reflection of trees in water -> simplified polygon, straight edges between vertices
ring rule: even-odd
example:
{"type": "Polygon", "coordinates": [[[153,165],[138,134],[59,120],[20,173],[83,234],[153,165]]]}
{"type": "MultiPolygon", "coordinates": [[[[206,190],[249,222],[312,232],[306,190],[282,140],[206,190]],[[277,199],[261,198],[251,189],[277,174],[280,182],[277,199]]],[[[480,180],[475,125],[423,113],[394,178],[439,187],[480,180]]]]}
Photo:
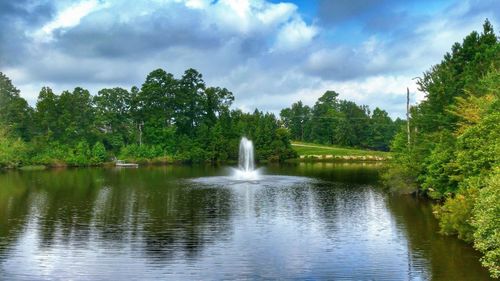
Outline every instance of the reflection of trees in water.
{"type": "MultiPolygon", "coordinates": [[[[274,189],[267,190],[265,196],[260,196],[264,199],[271,200],[278,198],[288,198],[289,203],[293,203],[293,208],[289,209],[291,215],[299,217],[306,216],[313,220],[321,221],[317,225],[322,227],[326,236],[330,236],[351,222],[353,218],[360,215],[362,210],[368,211],[365,203],[369,201],[366,197],[374,194],[366,192],[368,186],[378,181],[380,168],[384,165],[377,162],[364,163],[340,162],[320,162],[318,163],[294,163],[280,166],[270,165],[265,168],[266,172],[273,174],[277,174],[308,177],[325,180],[312,184],[307,184],[302,187],[292,186],[286,190],[274,189]]],[[[276,206],[276,202],[271,202],[271,206],[276,206]]]]}
{"type": "Polygon", "coordinates": [[[417,267],[426,264],[426,269],[430,275],[428,278],[434,280],[489,280],[488,274],[486,270],[480,266],[479,259],[480,255],[469,246],[463,242],[453,237],[442,236],[438,233],[439,229],[437,222],[432,214],[432,207],[429,201],[408,196],[391,195],[387,197],[386,204],[388,208],[392,213],[398,229],[404,232],[408,242],[409,258],[409,267],[413,267],[415,271],[420,271],[424,269],[417,267]]]}
{"type": "MultiPolygon", "coordinates": [[[[370,239],[371,235],[390,232],[396,227],[398,233],[389,235],[395,235],[408,242],[408,274],[416,275],[407,277],[411,279],[456,280],[488,280],[487,271],[480,266],[478,253],[471,248],[455,238],[440,235],[438,225],[432,214],[432,208],[429,202],[420,201],[408,196],[387,195],[383,190],[370,187],[365,185],[334,182],[320,182],[305,188],[275,189],[267,190],[268,194],[257,194],[256,201],[267,200],[270,207],[261,213],[279,213],[279,206],[285,205],[280,201],[287,201],[290,207],[291,215],[297,217],[305,217],[309,214],[309,219],[316,221],[315,226],[320,228],[322,234],[330,240],[332,245],[338,245],[350,240],[349,244],[357,240],[362,243],[361,239],[370,239]]],[[[387,247],[397,247],[394,243],[390,246],[388,241],[391,237],[375,238],[371,243],[378,243],[381,248],[387,243],[387,247]]],[[[376,257],[380,260],[398,258],[385,255],[392,252],[389,248],[382,256],[376,257]]]]}
{"type": "Polygon", "coordinates": [[[100,187],[98,179],[102,177],[102,171],[86,169],[84,170],[67,170],[51,171],[47,173],[33,173],[33,192],[38,195],[44,194],[43,204],[38,207],[34,215],[38,218],[38,226],[40,237],[39,241],[42,247],[50,248],[54,243],[58,243],[66,245],[73,244],[84,245],[88,243],[90,232],[89,226],[92,219],[92,202],[96,199],[100,187]]]}
{"type": "Polygon", "coordinates": [[[147,216],[147,220],[144,226],[145,251],[149,254],[158,257],[168,258],[178,254],[179,250],[189,258],[195,257],[203,247],[207,243],[223,240],[231,229],[229,221],[231,213],[231,206],[226,202],[230,202],[230,192],[226,190],[190,189],[189,190],[179,191],[177,187],[170,192],[158,194],[153,198],[148,198],[147,207],[148,212],[147,216]]]}
{"type": "MultiPolygon", "coordinates": [[[[23,231],[35,231],[27,228],[30,220],[36,222],[39,246],[50,248],[55,244],[72,245],[85,248],[89,247],[89,242],[101,249],[120,249],[131,246],[132,250],[159,258],[167,258],[182,254],[192,257],[196,256],[206,243],[221,240],[230,229],[228,221],[231,215],[230,194],[227,190],[212,190],[181,187],[174,181],[165,179],[170,177],[165,169],[151,170],[127,170],[80,169],[72,170],[22,173],[7,173],[0,176],[0,224],[0,237],[4,244],[15,245],[23,231]]],[[[0,253],[9,246],[1,245],[0,253]]]]}
{"type": "Polygon", "coordinates": [[[14,244],[22,233],[29,214],[29,206],[27,203],[30,197],[29,188],[24,179],[23,175],[18,172],[8,172],[6,173],[0,173],[0,261],[3,259],[10,246],[14,244]]]}
{"type": "MultiPolygon", "coordinates": [[[[486,278],[487,273],[479,267],[477,254],[458,240],[437,234],[438,229],[429,205],[405,196],[393,197],[362,184],[377,175],[377,169],[348,166],[337,175],[329,166],[307,166],[303,168],[299,165],[288,169],[288,173],[332,179],[328,182],[302,183],[266,188],[257,186],[222,188],[198,187],[179,180],[183,178],[210,174],[214,171],[208,168],[170,167],[124,170],[102,169],[55,170],[40,172],[10,172],[0,175],[0,261],[6,258],[8,249],[17,246],[24,234],[35,231],[38,235],[35,246],[49,248],[61,245],[86,250],[123,250],[133,255],[144,256],[152,263],[175,259],[195,259],[207,245],[218,243],[233,236],[235,220],[246,220],[249,225],[262,223],[285,222],[288,218],[300,228],[314,229],[315,233],[330,240],[329,246],[356,243],[356,233],[377,232],[379,224],[394,223],[408,242],[410,266],[413,272],[420,270],[416,266],[423,265],[432,278],[454,280],[478,280],[486,278]],[[342,182],[342,173],[357,178],[342,182]],[[378,219],[377,214],[385,215],[378,219]]],[[[342,254],[354,256],[349,251],[342,254]]],[[[295,237],[292,232],[288,237],[295,237]]]]}
{"type": "Polygon", "coordinates": [[[299,163],[292,163],[287,165],[271,166],[266,167],[266,171],[286,175],[312,177],[335,182],[362,184],[372,184],[378,180],[380,168],[383,168],[383,164],[378,162],[320,162],[312,163],[303,162],[299,163]]]}

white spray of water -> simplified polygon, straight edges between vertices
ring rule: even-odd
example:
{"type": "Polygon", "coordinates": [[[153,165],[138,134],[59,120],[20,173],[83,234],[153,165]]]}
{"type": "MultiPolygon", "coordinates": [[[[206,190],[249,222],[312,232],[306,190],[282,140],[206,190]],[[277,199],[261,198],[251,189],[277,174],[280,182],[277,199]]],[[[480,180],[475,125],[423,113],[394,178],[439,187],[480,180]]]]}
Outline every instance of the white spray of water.
{"type": "Polygon", "coordinates": [[[233,177],[239,180],[258,180],[259,176],[258,170],[255,169],[254,158],[254,151],[253,142],[249,140],[245,137],[242,137],[239,147],[239,156],[238,169],[235,170],[233,177]]]}
{"type": "Polygon", "coordinates": [[[243,137],[240,142],[239,149],[239,169],[245,172],[249,172],[254,170],[254,155],[253,142],[249,140],[245,137],[243,137]]]}

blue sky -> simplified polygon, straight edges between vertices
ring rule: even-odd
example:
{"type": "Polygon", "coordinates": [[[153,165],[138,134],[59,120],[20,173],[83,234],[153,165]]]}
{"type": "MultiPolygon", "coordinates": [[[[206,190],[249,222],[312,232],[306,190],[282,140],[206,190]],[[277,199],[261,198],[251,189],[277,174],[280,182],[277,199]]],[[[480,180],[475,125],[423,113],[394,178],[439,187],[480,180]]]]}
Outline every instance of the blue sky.
{"type": "Polygon", "coordinates": [[[118,86],[128,88],[134,85],[140,86],[149,72],[160,67],[180,77],[185,69],[192,67],[200,71],[208,85],[226,87],[234,93],[236,100],[234,106],[247,111],[257,108],[277,113],[299,99],[310,106],[327,90],[336,90],[341,98],[385,109],[394,117],[404,117],[406,86],[410,87],[413,102],[419,102],[425,95],[418,92],[412,79],[439,62],[452,45],[474,30],[480,31],[484,21],[487,17],[497,30],[500,25],[500,5],[497,0],[431,1],[363,0],[299,0],[289,1],[267,0],[156,0],[149,1],[103,0],[74,0],[70,1],[26,0],[12,1],[0,0],[0,70],[10,77],[28,101],[34,105],[41,86],[51,86],[57,93],[80,85],[95,94],[101,88],[118,86]]]}

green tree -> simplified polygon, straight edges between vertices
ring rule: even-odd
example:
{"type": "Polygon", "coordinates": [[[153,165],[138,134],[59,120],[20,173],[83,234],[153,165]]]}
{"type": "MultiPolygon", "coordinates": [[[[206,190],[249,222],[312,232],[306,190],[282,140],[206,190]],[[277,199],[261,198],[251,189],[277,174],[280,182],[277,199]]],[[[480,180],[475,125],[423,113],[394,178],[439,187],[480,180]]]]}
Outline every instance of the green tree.
{"type": "Polygon", "coordinates": [[[178,129],[178,133],[193,136],[195,132],[195,127],[199,124],[206,113],[205,111],[207,102],[205,94],[205,89],[206,87],[201,74],[197,71],[193,69],[187,69],[179,81],[179,90],[175,98],[176,110],[176,124],[178,129]]]}
{"type": "Polygon", "coordinates": [[[481,200],[487,201],[496,196],[491,190],[499,187],[489,187],[487,199],[480,196],[489,185],[488,179],[494,176],[494,172],[500,165],[500,147],[498,143],[500,136],[500,45],[490,23],[486,20],[482,33],[472,32],[460,43],[454,44],[450,53],[445,54],[443,61],[426,72],[419,82],[420,87],[426,94],[424,101],[411,109],[411,144],[404,144],[401,137],[405,131],[400,131],[393,147],[395,163],[402,171],[407,171],[429,196],[443,200],[443,204],[435,207],[435,213],[439,220],[442,232],[446,234],[456,234],[460,238],[470,242],[474,240],[478,248],[484,253],[483,264],[489,268],[492,275],[498,275],[498,252],[496,247],[484,246],[496,239],[490,232],[481,232],[498,228],[498,222],[490,218],[497,210],[480,213],[478,207],[485,208],[481,200]],[[484,215],[487,219],[480,224],[476,223],[479,214],[484,215]],[[478,227],[483,228],[478,235],[478,227]]]}
{"type": "Polygon", "coordinates": [[[91,162],[94,164],[98,164],[102,163],[106,161],[106,151],[105,147],[101,142],[97,142],[92,148],[92,157],[91,162]]]}
{"type": "Polygon", "coordinates": [[[4,167],[10,168],[17,167],[25,161],[26,161],[27,146],[21,139],[17,138],[17,139],[10,136],[5,128],[0,127],[0,168],[6,168],[4,167]]]}
{"type": "Polygon", "coordinates": [[[204,111],[206,112],[205,121],[209,126],[213,126],[216,122],[218,117],[224,112],[228,110],[234,100],[234,96],[230,91],[225,88],[215,87],[208,87],[205,91],[206,100],[205,109],[204,111]]]}
{"type": "Polygon", "coordinates": [[[93,105],[92,98],[88,90],[78,87],[73,90],[73,92],[65,91],[59,96],[58,103],[60,114],[57,125],[63,130],[60,139],[63,143],[74,144],[83,141],[90,142],[94,142],[96,138],[97,130],[95,126],[95,111],[93,105]]]}
{"type": "Polygon", "coordinates": [[[8,128],[10,132],[26,140],[30,140],[32,128],[31,129],[33,111],[22,97],[20,97],[20,91],[14,87],[10,79],[0,71],[0,124],[8,128]]]}
{"type": "Polygon", "coordinates": [[[474,239],[474,247],[483,253],[484,256],[481,260],[483,265],[489,269],[493,277],[500,278],[500,204],[497,203],[500,202],[500,171],[497,169],[491,177],[486,180],[486,185],[480,192],[473,210],[473,218],[471,221],[476,230],[473,235],[474,239]]]}
{"type": "Polygon", "coordinates": [[[45,136],[47,140],[56,139],[60,138],[62,135],[62,129],[58,124],[60,116],[60,110],[58,104],[58,96],[54,94],[51,88],[47,87],[42,87],[38,97],[35,110],[34,119],[36,121],[37,133],[41,134],[45,136]]]}
{"type": "Polygon", "coordinates": [[[93,99],[96,111],[96,125],[101,133],[103,139],[106,145],[107,146],[117,152],[123,145],[131,143],[135,129],[135,127],[131,115],[131,95],[127,90],[120,88],[114,88],[110,89],[101,89],[93,99]]]}
{"type": "Polygon", "coordinates": [[[281,119],[284,123],[285,127],[289,128],[292,139],[297,140],[304,141],[308,139],[308,134],[307,125],[311,120],[311,109],[307,106],[303,105],[302,100],[292,104],[291,108],[286,108],[281,111],[280,114],[281,119]]]}
{"type": "Polygon", "coordinates": [[[339,108],[338,93],[331,91],[326,91],[318,100],[314,106],[312,112],[311,139],[316,142],[326,144],[335,144],[335,130],[339,123],[339,120],[343,118],[342,114],[340,113],[339,108]]]}
{"type": "Polygon", "coordinates": [[[334,131],[334,143],[345,146],[367,146],[367,143],[369,135],[369,125],[370,120],[368,107],[364,106],[360,106],[351,101],[342,100],[339,104],[340,117],[337,122],[337,126],[334,131]]]}
{"type": "Polygon", "coordinates": [[[381,109],[377,107],[374,110],[371,117],[370,122],[369,139],[368,137],[369,142],[368,146],[375,149],[382,150],[389,150],[390,143],[393,138],[396,131],[396,125],[388,115],[386,111],[381,109]]]}
{"type": "Polygon", "coordinates": [[[178,82],[172,74],[168,73],[162,69],[158,69],[149,73],[139,92],[135,89],[132,90],[133,102],[133,118],[138,128],[140,127],[143,132],[142,140],[145,144],[160,145],[168,141],[165,136],[164,130],[169,131],[173,125],[176,112],[176,98],[178,91],[178,82]]]}

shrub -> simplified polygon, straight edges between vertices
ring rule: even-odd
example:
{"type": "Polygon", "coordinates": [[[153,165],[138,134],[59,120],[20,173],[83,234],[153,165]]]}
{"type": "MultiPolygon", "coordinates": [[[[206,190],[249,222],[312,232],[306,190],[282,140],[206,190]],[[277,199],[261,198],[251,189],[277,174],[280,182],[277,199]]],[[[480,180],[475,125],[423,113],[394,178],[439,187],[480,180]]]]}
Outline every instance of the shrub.
{"type": "Polygon", "coordinates": [[[457,183],[453,181],[454,168],[454,153],[455,145],[454,140],[450,135],[443,133],[445,140],[441,140],[432,150],[430,154],[425,161],[425,173],[418,178],[422,183],[422,188],[432,199],[438,199],[456,192],[457,183]]]}
{"type": "Polygon", "coordinates": [[[93,164],[97,164],[102,163],[106,160],[106,150],[104,146],[101,142],[98,142],[93,146],[92,151],[92,157],[91,161],[93,164]]]}
{"type": "Polygon", "coordinates": [[[434,213],[439,220],[440,230],[442,234],[450,235],[455,234],[461,239],[467,242],[473,242],[473,234],[475,229],[473,225],[471,225],[472,212],[479,192],[479,187],[481,183],[479,178],[475,178],[468,181],[469,185],[467,187],[461,188],[455,196],[447,198],[443,205],[436,205],[434,208],[434,213]]]}
{"type": "Polygon", "coordinates": [[[26,156],[27,149],[26,145],[22,140],[18,139],[14,139],[10,138],[4,130],[0,128],[0,168],[5,167],[10,168],[19,166],[22,162],[26,160],[26,156]]]}
{"type": "Polygon", "coordinates": [[[500,278],[500,173],[498,169],[495,174],[486,181],[486,187],[481,190],[477,199],[477,202],[473,210],[473,217],[472,224],[476,229],[473,235],[474,239],[474,246],[477,250],[481,251],[484,255],[481,260],[482,264],[489,269],[492,276],[496,278],[500,278]]]}
{"type": "Polygon", "coordinates": [[[143,145],[141,146],[134,144],[123,147],[120,151],[119,158],[126,160],[142,160],[151,159],[164,156],[164,151],[160,146],[152,145],[143,145]]]}
{"type": "Polygon", "coordinates": [[[32,164],[38,164],[58,165],[65,164],[67,160],[65,160],[68,155],[69,149],[67,146],[61,145],[58,143],[54,142],[52,143],[48,143],[43,145],[36,144],[33,150],[33,155],[31,159],[32,164]]]}

